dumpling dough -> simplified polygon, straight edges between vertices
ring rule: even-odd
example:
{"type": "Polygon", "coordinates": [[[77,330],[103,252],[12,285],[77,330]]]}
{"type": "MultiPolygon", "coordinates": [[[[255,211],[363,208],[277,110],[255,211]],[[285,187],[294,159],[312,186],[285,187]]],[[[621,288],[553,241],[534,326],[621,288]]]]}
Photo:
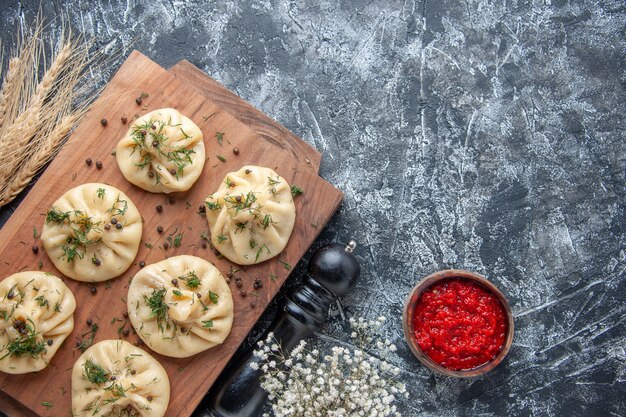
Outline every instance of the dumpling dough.
{"type": "Polygon", "coordinates": [[[279,254],[285,248],[293,229],[296,214],[290,184],[271,169],[257,166],[244,166],[239,171],[229,173],[216,192],[206,198],[206,214],[210,229],[212,243],[219,252],[231,261],[241,265],[248,265],[262,262],[279,254]]]}
{"type": "Polygon", "coordinates": [[[13,374],[19,374],[38,371],[44,369],[68,335],[72,332],[74,325],[73,314],[76,306],[75,297],[61,279],[49,273],[38,271],[26,271],[11,275],[0,283],[0,371],[13,374]]]}
{"type": "Polygon", "coordinates": [[[201,174],[205,161],[205,148],[202,132],[196,124],[176,110],[169,108],[164,108],[147,113],[135,121],[126,134],[117,144],[116,157],[120,169],[127,180],[139,187],[154,193],[167,193],[185,191],[191,188],[201,174]]]}
{"type": "Polygon", "coordinates": [[[125,416],[160,417],[164,415],[168,406],[170,395],[170,383],[166,371],[156,359],[146,352],[123,340],[104,340],[93,345],[80,356],[74,365],[72,373],[72,417],[111,416],[125,416]]]}
{"type": "Polygon", "coordinates": [[[133,326],[143,341],[156,352],[167,356],[183,358],[199,353],[223,342],[230,332],[233,319],[233,304],[231,292],[224,278],[217,268],[206,260],[193,256],[184,255],[169,258],[160,262],[146,266],[135,275],[129,287],[127,300],[129,316],[133,326]]]}
{"type": "Polygon", "coordinates": [[[142,233],[142,220],[137,208],[126,194],[114,187],[98,183],[87,183],[70,190],[54,203],[47,213],[41,236],[46,252],[58,270],[67,276],[80,281],[99,282],[118,276],[127,270],[137,255],[142,233]]]}

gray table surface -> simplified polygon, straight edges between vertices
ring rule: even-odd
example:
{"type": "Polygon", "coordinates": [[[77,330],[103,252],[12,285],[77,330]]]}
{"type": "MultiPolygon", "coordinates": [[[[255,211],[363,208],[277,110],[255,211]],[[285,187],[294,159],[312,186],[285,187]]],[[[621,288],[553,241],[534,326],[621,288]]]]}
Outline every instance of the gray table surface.
{"type": "MultiPolygon", "coordinates": [[[[383,333],[399,346],[397,363],[411,395],[398,403],[405,416],[548,415],[563,416],[626,415],[626,338],[625,129],[626,75],[624,26],[626,11],[623,1],[524,0],[360,1],[139,1],[56,0],[43,2],[44,15],[51,17],[66,13],[75,29],[95,35],[101,46],[137,48],[166,68],[186,58],[322,151],[321,175],[346,193],[343,205],[314,246],[354,238],[361,244],[357,252],[363,271],[362,280],[342,304],[347,316],[389,317],[383,333]],[[486,275],[508,296],[515,316],[516,336],[506,361],[490,373],[477,379],[459,380],[435,375],[419,364],[403,341],[400,320],[405,295],[422,276],[446,268],[463,268],[486,275]]],[[[32,21],[38,1],[3,1],[1,6],[0,28],[3,44],[12,44],[19,21],[32,21]]],[[[329,322],[315,338],[324,349],[349,339],[342,316],[333,308],[329,322]]],[[[257,335],[276,312],[270,307],[252,335],[257,335]]],[[[298,266],[289,287],[305,269],[309,254],[298,266]]],[[[12,210],[4,208],[0,213],[4,222],[12,210]]]]}

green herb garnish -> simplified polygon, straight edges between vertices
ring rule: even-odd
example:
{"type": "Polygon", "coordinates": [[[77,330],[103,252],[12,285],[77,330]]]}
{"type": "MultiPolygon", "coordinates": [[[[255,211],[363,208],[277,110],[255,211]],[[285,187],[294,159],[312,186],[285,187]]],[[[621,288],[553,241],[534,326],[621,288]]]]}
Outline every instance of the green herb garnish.
{"type": "Polygon", "coordinates": [[[292,197],[295,197],[300,195],[303,194],[303,190],[299,187],[296,185],[292,185],[291,188],[292,197]]]}
{"type": "Polygon", "coordinates": [[[212,328],[213,326],[213,321],[211,320],[205,320],[207,321],[202,321],[203,326],[201,327],[206,328],[212,328]]]}
{"type": "Polygon", "coordinates": [[[216,211],[220,209],[221,209],[221,205],[219,203],[211,202],[207,202],[209,201],[205,202],[207,208],[212,211],[216,211]]]}
{"type": "Polygon", "coordinates": [[[195,289],[199,287],[201,285],[201,281],[194,271],[190,271],[190,272],[184,275],[178,277],[178,278],[183,280],[184,281],[186,286],[191,289],[195,289]]]}
{"type": "Polygon", "coordinates": [[[101,366],[96,363],[90,358],[84,363],[83,368],[83,374],[89,382],[95,384],[99,384],[104,383],[108,381],[108,374],[101,366]]]}
{"type": "Polygon", "coordinates": [[[272,221],[271,216],[270,214],[266,214],[260,223],[264,230],[271,224],[275,224],[277,222],[272,221]]]}
{"type": "Polygon", "coordinates": [[[11,340],[4,349],[8,352],[1,357],[0,358],[1,361],[8,356],[22,357],[29,356],[35,359],[47,351],[45,341],[39,341],[34,322],[28,318],[28,322],[22,322],[14,321],[14,327],[23,329],[24,333],[19,338],[11,340]]]}
{"type": "Polygon", "coordinates": [[[150,317],[155,317],[157,321],[158,326],[161,332],[164,332],[164,323],[167,329],[169,328],[168,317],[168,312],[169,306],[165,302],[166,288],[159,289],[161,290],[154,289],[150,297],[143,295],[144,300],[146,304],[151,310],[150,317]]]}
{"type": "Polygon", "coordinates": [[[266,244],[262,244],[264,245],[260,246],[256,253],[255,262],[257,262],[264,249],[266,250],[269,255],[271,253],[269,247],[268,248],[266,244]]]}
{"type": "Polygon", "coordinates": [[[41,308],[46,307],[49,311],[49,301],[42,295],[40,296],[39,296],[34,299],[41,308]]]}
{"type": "Polygon", "coordinates": [[[84,353],[88,348],[92,346],[96,334],[99,328],[99,327],[95,322],[91,327],[90,331],[89,331],[85,333],[81,336],[82,339],[77,347],[80,351],[84,353]],[[89,337],[86,341],[85,338],[88,334],[90,336],[89,337]]]}

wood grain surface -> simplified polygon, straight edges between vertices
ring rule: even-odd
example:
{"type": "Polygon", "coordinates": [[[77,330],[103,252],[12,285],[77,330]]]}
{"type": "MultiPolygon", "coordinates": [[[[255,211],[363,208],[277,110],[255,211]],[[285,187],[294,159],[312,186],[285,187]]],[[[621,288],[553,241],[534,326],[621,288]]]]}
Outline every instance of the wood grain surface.
{"type": "MultiPolygon", "coordinates": [[[[238,272],[248,296],[242,297],[232,281],[231,286],[235,308],[233,328],[224,344],[189,358],[179,359],[164,357],[141,345],[164,365],[171,380],[171,397],[166,416],[189,416],[288,276],[291,271],[284,265],[295,265],[326,224],[341,202],[343,194],[318,176],[309,152],[309,161],[294,157],[295,148],[272,135],[281,130],[265,129],[270,141],[261,137],[234,116],[213,99],[209,91],[189,84],[190,80],[177,77],[135,51],[129,57],[103,92],[78,128],[0,232],[0,278],[19,271],[41,269],[61,276],[41,249],[37,255],[31,251],[31,245],[42,245],[33,235],[33,228],[41,231],[47,209],[65,191],[86,182],[102,182],[115,186],[125,192],[138,207],[144,220],[142,244],[134,264],[122,275],[106,283],[95,284],[96,295],[90,293],[90,285],[63,278],[76,296],[75,328],[46,369],[40,372],[23,375],[0,374],[0,390],[37,415],[66,416],[70,414],[71,396],[70,372],[80,353],[74,345],[88,330],[87,318],[101,326],[94,341],[123,338],[131,342],[141,340],[133,332],[126,338],[118,334],[118,327],[131,325],[123,316],[129,280],[139,269],[138,262],[154,263],[172,255],[188,254],[203,257],[216,265],[224,275],[237,266],[219,257],[210,248],[202,248],[201,233],[209,231],[206,218],[197,212],[206,195],[215,191],[226,174],[248,164],[272,167],[291,184],[300,186],[305,194],[295,198],[297,214],[294,231],[283,253],[273,259],[238,272]],[[175,202],[170,205],[163,194],[152,194],[132,185],[124,179],[111,152],[136,116],[163,107],[174,107],[197,123],[203,132],[207,158],[202,176],[189,192],[174,194],[175,202]],[[183,232],[182,247],[165,250],[162,246],[168,235],[183,232]],[[256,277],[261,277],[263,288],[254,291],[253,284],[256,277]],[[149,94],[139,106],[134,99],[143,93],[149,94]],[[215,136],[218,131],[224,133],[223,145],[219,144],[215,136]],[[85,158],[91,158],[95,163],[90,167],[85,164],[85,158]],[[157,225],[165,228],[163,235],[156,232],[157,225]],[[96,169],[95,161],[102,161],[102,169],[96,169]],[[54,407],[47,408],[41,404],[50,401],[54,407]],[[163,205],[163,212],[159,214],[154,208],[163,205]],[[109,120],[105,127],[100,124],[102,118],[109,120]],[[233,147],[241,149],[238,155],[233,154],[233,147]],[[122,117],[129,118],[126,126],[121,121],[122,117]],[[225,157],[225,162],[219,161],[218,155],[225,157]],[[271,273],[276,275],[275,281],[270,279],[271,273]]],[[[255,127],[268,122],[264,120],[253,123],[254,112],[248,112],[248,120],[255,127]]]]}
{"type": "Polygon", "coordinates": [[[210,98],[224,110],[229,113],[249,127],[262,138],[290,152],[294,161],[298,161],[306,167],[319,171],[321,160],[321,155],[317,150],[287,129],[243,99],[217,81],[210,77],[201,70],[186,60],[182,60],[170,68],[170,72],[189,85],[193,85],[196,90],[203,95],[210,98]]]}

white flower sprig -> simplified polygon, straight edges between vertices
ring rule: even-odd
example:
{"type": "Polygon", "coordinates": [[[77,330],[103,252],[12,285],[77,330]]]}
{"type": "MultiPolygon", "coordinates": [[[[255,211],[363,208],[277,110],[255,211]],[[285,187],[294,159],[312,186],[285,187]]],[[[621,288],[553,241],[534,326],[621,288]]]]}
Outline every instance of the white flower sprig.
{"type": "Polygon", "coordinates": [[[354,416],[383,417],[400,415],[393,403],[399,395],[406,394],[406,386],[397,380],[400,370],[387,361],[389,354],[396,351],[396,347],[388,340],[380,340],[375,337],[385,320],[384,316],[376,320],[350,319],[352,330],[351,337],[356,347],[352,350],[341,346],[336,346],[331,349],[331,354],[322,356],[317,349],[308,351],[304,339],[289,354],[283,351],[271,332],[266,340],[258,343],[259,349],[253,353],[260,360],[251,364],[251,368],[262,370],[261,386],[268,394],[274,416],[279,417],[333,417],[354,416]]]}

